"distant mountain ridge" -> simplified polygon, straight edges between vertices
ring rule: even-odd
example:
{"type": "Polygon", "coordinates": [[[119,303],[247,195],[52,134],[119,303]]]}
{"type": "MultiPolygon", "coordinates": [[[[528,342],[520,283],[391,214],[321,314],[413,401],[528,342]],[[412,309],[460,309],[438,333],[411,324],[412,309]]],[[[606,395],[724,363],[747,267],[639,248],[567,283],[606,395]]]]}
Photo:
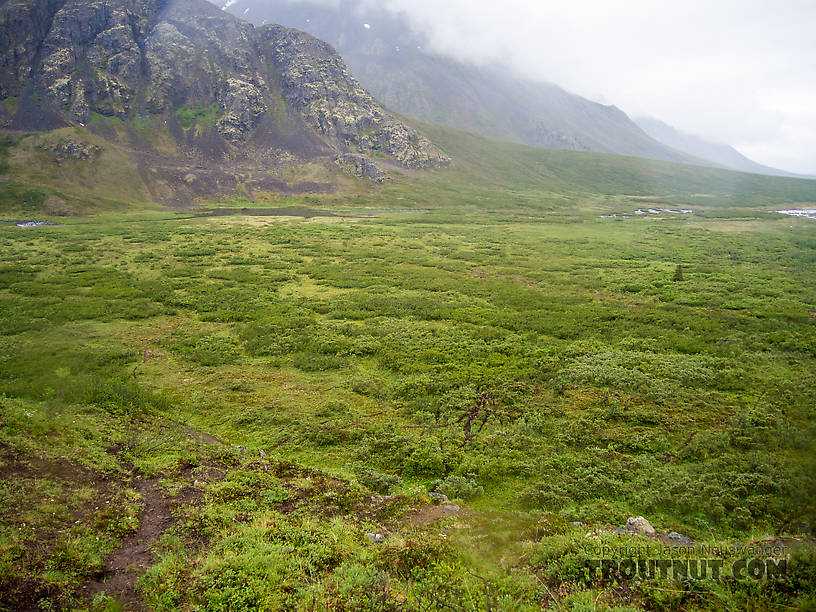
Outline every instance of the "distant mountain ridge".
{"type": "Polygon", "coordinates": [[[352,72],[362,84],[389,108],[405,115],[498,139],[551,148],[607,152],[684,163],[705,163],[694,157],[666,146],[649,136],[618,108],[599,104],[570,93],[553,84],[526,81],[498,68],[483,68],[426,52],[424,35],[414,31],[405,18],[385,10],[354,0],[342,0],[334,6],[288,0],[273,2],[266,0],[210,0],[225,10],[258,24],[275,23],[302,29],[332,44],[344,58],[352,72]]]}
{"type": "Polygon", "coordinates": [[[640,117],[635,119],[636,123],[648,134],[653,138],[675,149],[712,162],[727,168],[747,172],[779,176],[798,177],[799,175],[770,167],[757,163],[740,153],[733,147],[727,144],[711,142],[700,137],[682,132],[663,122],[654,118],[640,117]]]}
{"type": "Polygon", "coordinates": [[[553,84],[522,79],[505,70],[472,65],[425,51],[427,39],[400,15],[359,0],[341,0],[332,4],[301,0],[209,0],[223,9],[259,24],[273,22],[304,30],[332,44],[344,57],[354,75],[386,106],[405,115],[498,139],[547,148],[581,150],[621,154],[698,165],[729,168],[746,172],[784,176],[800,176],[753,162],[728,145],[713,143],[681,133],[666,125],[656,126],[652,120],[634,121],[617,107],[599,104],[568,92],[553,84]]]}

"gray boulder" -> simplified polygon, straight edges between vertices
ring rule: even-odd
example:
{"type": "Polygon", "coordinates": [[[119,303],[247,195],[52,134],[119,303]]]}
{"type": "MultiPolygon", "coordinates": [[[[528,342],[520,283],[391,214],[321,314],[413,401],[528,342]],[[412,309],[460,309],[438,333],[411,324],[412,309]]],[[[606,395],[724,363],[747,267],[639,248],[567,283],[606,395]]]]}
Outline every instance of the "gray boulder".
{"type": "Polygon", "coordinates": [[[669,539],[677,542],[683,544],[691,544],[691,539],[677,532],[672,532],[668,534],[669,539]]]}
{"type": "Polygon", "coordinates": [[[656,531],[647,519],[641,516],[631,517],[627,519],[626,530],[632,533],[641,535],[652,536],[656,535],[656,531]]]}

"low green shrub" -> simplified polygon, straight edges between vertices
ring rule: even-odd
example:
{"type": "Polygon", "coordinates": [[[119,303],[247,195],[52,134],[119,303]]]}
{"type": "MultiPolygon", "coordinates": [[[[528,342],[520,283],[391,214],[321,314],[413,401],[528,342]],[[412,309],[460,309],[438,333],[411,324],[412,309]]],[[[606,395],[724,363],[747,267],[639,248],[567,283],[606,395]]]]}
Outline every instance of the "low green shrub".
{"type": "Polygon", "coordinates": [[[468,500],[483,494],[484,490],[477,482],[474,474],[468,474],[464,476],[450,475],[445,478],[434,483],[432,490],[443,494],[452,499],[457,499],[468,500]]]}
{"type": "Polygon", "coordinates": [[[354,467],[354,473],[358,481],[365,486],[375,492],[385,495],[402,486],[402,479],[395,475],[387,474],[378,471],[370,467],[358,465],[354,467]]]}

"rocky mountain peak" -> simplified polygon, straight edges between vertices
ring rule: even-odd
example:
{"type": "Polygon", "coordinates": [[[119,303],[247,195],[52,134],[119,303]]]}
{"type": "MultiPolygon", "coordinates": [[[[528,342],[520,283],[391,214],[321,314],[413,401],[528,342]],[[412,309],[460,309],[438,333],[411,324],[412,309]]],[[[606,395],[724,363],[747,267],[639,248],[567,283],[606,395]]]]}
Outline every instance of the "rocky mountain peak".
{"type": "MultiPolygon", "coordinates": [[[[273,166],[281,160],[299,160],[352,155],[390,159],[407,168],[431,168],[446,165],[450,160],[424,137],[387,111],[349,74],[341,57],[327,44],[304,33],[279,26],[256,28],[201,0],[7,0],[0,4],[0,100],[0,127],[41,131],[70,125],[93,126],[117,121],[128,127],[149,123],[162,126],[176,145],[175,157],[217,160],[262,160],[273,166]]],[[[151,146],[150,137],[140,134],[130,143],[143,148],[151,146]]]]}

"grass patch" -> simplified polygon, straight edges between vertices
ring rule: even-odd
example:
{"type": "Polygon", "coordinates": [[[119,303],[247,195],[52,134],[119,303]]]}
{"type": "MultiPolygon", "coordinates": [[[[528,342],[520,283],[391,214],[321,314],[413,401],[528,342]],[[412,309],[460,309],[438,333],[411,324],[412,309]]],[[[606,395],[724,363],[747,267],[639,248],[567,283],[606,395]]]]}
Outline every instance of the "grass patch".
{"type": "Polygon", "coordinates": [[[186,105],[175,112],[176,117],[182,128],[189,129],[195,123],[196,126],[203,128],[212,128],[221,116],[223,112],[215,101],[211,105],[193,108],[186,105]]]}

